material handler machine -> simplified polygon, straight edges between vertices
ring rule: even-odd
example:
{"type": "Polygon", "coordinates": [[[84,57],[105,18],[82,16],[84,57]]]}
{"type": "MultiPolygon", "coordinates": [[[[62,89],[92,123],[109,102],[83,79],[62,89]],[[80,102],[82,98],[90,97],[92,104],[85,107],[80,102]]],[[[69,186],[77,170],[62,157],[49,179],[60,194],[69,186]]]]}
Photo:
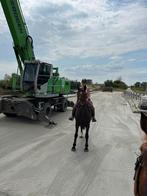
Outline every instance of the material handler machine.
{"type": "Polygon", "coordinates": [[[70,81],[64,78],[59,76],[58,68],[48,63],[36,60],[34,53],[33,46],[33,40],[28,31],[23,15],[20,5],[19,0],[0,0],[3,11],[6,18],[9,29],[13,39],[14,44],[13,48],[15,53],[18,64],[19,73],[15,74],[12,74],[12,90],[20,89],[23,95],[19,96],[14,95],[4,96],[0,97],[0,113],[3,113],[7,116],[24,116],[29,118],[35,120],[48,116],[53,106],[56,111],[65,111],[67,107],[70,103],[64,95],[68,94],[70,91],[70,81]]]}

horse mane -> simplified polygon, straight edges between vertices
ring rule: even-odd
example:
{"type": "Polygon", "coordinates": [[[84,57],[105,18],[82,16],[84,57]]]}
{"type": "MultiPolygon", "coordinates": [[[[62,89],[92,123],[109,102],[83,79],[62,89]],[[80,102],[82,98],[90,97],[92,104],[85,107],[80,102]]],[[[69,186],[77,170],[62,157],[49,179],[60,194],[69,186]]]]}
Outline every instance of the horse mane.
{"type": "Polygon", "coordinates": [[[82,105],[86,103],[87,103],[87,99],[88,95],[86,90],[87,90],[86,84],[85,86],[84,84],[83,88],[80,88],[79,86],[77,94],[78,104],[80,104],[81,102],[82,105]]]}
{"type": "Polygon", "coordinates": [[[80,121],[80,125],[82,125],[82,128],[84,123],[84,127],[88,122],[88,125],[91,119],[92,113],[91,109],[92,110],[89,102],[87,98],[88,98],[88,95],[86,90],[87,88],[85,84],[82,89],[81,87],[80,90],[78,92],[78,100],[77,107],[75,115],[76,120],[80,121]]]}
{"type": "Polygon", "coordinates": [[[147,142],[144,142],[140,147],[141,154],[143,155],[143,161],[147,166],[147,142]]]}
{"type": "Polygon", "coordinates": [[[147,133],[147,119],[146,115],[142,112],[141,113],[140,124],[141,128],[145,133],[146,135],[147,133]]]}

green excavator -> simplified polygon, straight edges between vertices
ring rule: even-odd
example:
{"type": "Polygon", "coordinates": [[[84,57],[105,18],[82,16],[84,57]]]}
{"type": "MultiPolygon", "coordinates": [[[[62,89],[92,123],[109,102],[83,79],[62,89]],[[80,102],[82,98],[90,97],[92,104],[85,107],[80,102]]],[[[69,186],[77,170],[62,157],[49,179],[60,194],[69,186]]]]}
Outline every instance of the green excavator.
{"type": "Polygon", "coordinates": [[[1,96],[0,101],[0,113],[3,113],[7,116],[24,116],[34,120],[40,119],[44,116],[48,116],[53,106],[56,111],[66,111],[67,106],[71,106],[73,103],[69,102],[65,96],[70,93],[70,81],[64,78],[59,76],[58,68],[53,66],[53,65],[36,59],[34,54],[33,45],[33,40],[29,33],[23,14],[20,4],[19,0],[0,0],[3,11],[7,21],[11,35],[13,40],[14,46],[13,46],[17,61],[19,73],[15,74],[12,74],[12,88],[14,91],[19,89],[24,94],[18,95],[1,96]]]}

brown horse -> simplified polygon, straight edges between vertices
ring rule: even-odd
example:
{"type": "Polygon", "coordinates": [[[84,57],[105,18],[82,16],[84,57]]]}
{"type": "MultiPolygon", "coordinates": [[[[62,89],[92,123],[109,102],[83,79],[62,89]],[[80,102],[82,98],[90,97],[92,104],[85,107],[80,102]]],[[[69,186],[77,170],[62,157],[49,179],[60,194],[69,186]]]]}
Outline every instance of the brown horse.
{"type": "Polygon", "coordinates": [[[89,134],[90,122],[92,118],[92,108],[90,103],[87,99],[87,97],[86,86],[84,89],[79,91],[79,99],[77,105],[76,103],[75,112],[75,130],[76,128],[75,132],[73,145],[71,150],[74,151],[76,151],[76,139],[77,141],[79,127],[81,127],[81,134],[84,127],[86,130],[85,137],[86,141],[85,143],[85,147],[84,151],[87,152],[88,150],[88,144],[89,134]]]}
{"type": "Polygon", "coordinates": [[[135,179],[134,186],[134,195],[137,196],[147,196],[147,142],[144,142],[141,146],[140,148],[141,152],[141,154],[137,159],[135,167],[135,172],[134,181],[135,179]]]}
{"type": "Polygon", "coordinates": [[[135,179],[134,186],[134,192],[135,196],[147,196],[147,113],[145,112],[141,112],[140,125],[144,133],[144,141],[140,148],[141,154],[137,159],[135,167],[135,172],[134,181],[135,179]]]}

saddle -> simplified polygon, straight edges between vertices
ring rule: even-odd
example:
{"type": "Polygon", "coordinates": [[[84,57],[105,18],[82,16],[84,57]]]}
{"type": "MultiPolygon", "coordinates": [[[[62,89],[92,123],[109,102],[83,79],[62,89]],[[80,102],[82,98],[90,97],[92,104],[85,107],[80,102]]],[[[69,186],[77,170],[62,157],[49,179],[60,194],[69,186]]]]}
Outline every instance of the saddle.
{"type": "Polygon", "coordinates": [[[92,110],[93,112],[93,107],[92,103],[88,100],[84,103],[83,103],[79,101],[76,106],[76,109],[79,109],[84,106],[89,108],[91,112],[92,110]]]}

